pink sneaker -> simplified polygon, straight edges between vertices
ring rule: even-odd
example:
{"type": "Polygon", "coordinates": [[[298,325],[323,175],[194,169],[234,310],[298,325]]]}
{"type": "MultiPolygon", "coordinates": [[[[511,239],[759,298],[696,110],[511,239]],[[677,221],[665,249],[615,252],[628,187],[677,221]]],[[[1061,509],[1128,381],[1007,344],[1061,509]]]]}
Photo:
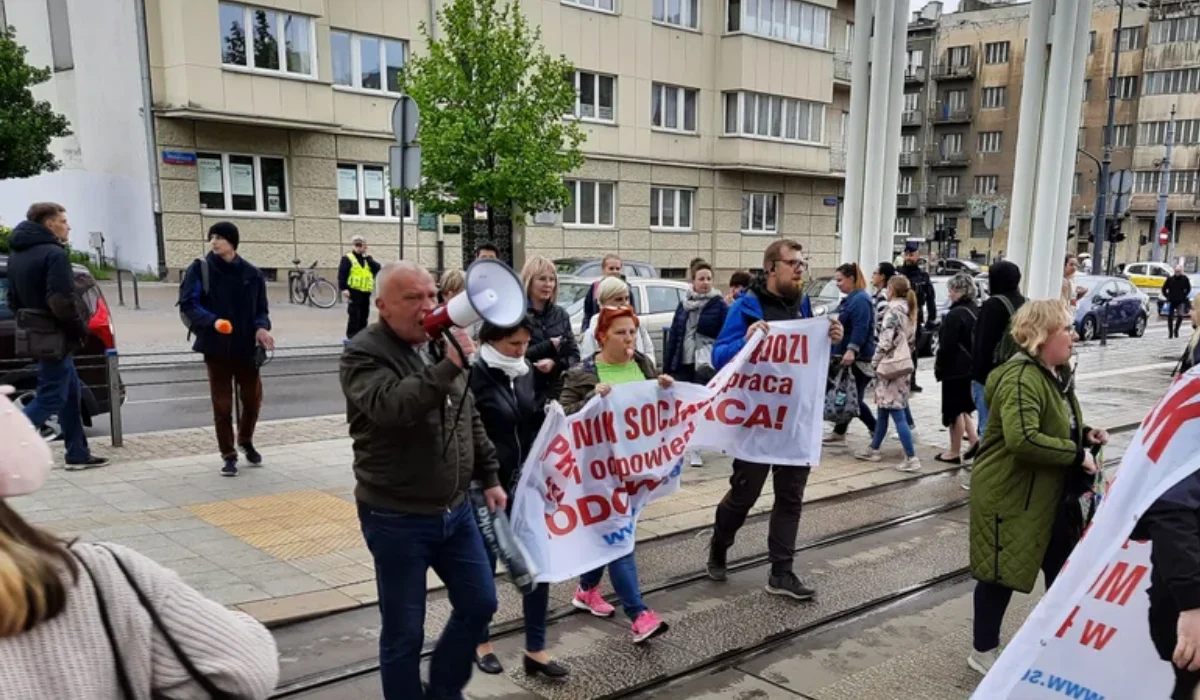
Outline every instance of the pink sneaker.
{"type": "Polygon", "coordinates": [[[609,617],[613,615],[615,611],[614,607],[606,602],[599,592],[599,587],[586,591],[579,586],[571,604],[576,608],[581,610],[585,610],[598,617],[609,617]]]}
{"type": "Polygon", "coordinates": [[[632,625],[632,630],[633,640],[635,644],[644,642],[667,631],[669,626],[663,621],[651,610],[646,610],[641,613],[632,625]]]}

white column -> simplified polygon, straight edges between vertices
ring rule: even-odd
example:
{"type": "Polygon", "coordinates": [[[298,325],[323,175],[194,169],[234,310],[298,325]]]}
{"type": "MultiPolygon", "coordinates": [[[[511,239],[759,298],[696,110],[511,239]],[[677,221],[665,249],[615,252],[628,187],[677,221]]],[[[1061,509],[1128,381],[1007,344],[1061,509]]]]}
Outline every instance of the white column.
{"type": "MultiPolygon", "coordinates": [[[[887,78],[892,60],[892,27],[897,4],[890,0],[880,0],[876,10],[872,47],[872,74],[869,111],[871,118],[866,143],[867,148],[864,178],[864,191],[861,244],[860,250],[853,260],[861,261],[875,257],[878,249],[878,239],[881,222],[881,196],[884,184],[885,169],[884,156],[888,132],[886,128],[890,94],[890,84],[887,78]]],[[[892,192],[888,228],[892,228],[891,220],[895,214],[895,196],[892,192]]]]}
{"type": "MultiPolygon", "coordinates": [[[[1058,184],[1059,193],[1056,203],[1057,208],[1053,230],[1055,258],[1049,262],[1051,266],[1051,279],[1060,274],[1056,269],[1062,267],[1062,260],[1068,246],[1068,227],[1071,213],[1070,204],[1073,192],[1074,173],[1078,158],[1077,140],[1070,137],[1077,134],[1081,117],[1083,85],[1086,67],[1091,17],[1091,1],[1080,0],[1075,18],[1071,52],[1072,64],[1064,128],[1067,138],[1063,138],[1061,172],[1058,184]]],[[[1081,232],[1077,231],[1075,236],[1080,236],[1081,232]]],[[[1055,286],[1053,290],[1058,291],[1059,287],[1055,286]]]]}
{"type": "Polygon", "coordinates": [[[1032,226],[1023,278],[1028,298],[1039,299],[1053,297],[1061,285],[1061,273],[1051,276],[1049,263],[1060,254],[1054,247],[1055,237],[1053,229],[1055,225],[1063,156],[1063,140],[1077,138],[1077,133],[1067,134],[1065,128],[1067,122],[1077,123],[1078,116],[1066,115],[1070,85],[1073,53],[1072,39],[1075,32],[1075,22],[1080,0],[1058,0],[1052,28],[1053,40],[1047,79],[1037,171],[1037,185],[1034,200],[1032,226]]]}
{"type": "Polygon", "coordinates": [[[870,80],[871,32],[875,4],[873,0],[860,0],[855,7],[855,36],[852,50],[850,106],[847,127],[847,155],[844,197],[841,226],[841,248],[839,262],[857,259],[861,246],[866,146],[868,119],[870,80]]]}
{"type": "Polygon", "coordinates": [[[1024,269],[1028,256],[1029,242],[1043,106],[1045,95],[1047,44],[1049,37],[1051,6],[1049,0],[1031,2],[1029,31],[1023,77],[1014,170],[1014,180],[1009,216],[1008,239],[1005,249],[1005,258],[1014,262],[1024,269]]]}
{"type": "Polygon", "coordinates": [[[877,233],[876,255],[869,259],[864,258],[860,263],[868,274],[883,260],[892,260],[899,174],[898,166],[904,98],[904,74],[906,59],[908,14],[902,7],[895,10],[891,29],[892,53],[890,66],[885,74],[877,69],[873,72],[882,80],[885,76],[889,82],[889,96],[886,126],[886,143],[883,156],[884,182],[881,194],[881,224],[877,233]]]}

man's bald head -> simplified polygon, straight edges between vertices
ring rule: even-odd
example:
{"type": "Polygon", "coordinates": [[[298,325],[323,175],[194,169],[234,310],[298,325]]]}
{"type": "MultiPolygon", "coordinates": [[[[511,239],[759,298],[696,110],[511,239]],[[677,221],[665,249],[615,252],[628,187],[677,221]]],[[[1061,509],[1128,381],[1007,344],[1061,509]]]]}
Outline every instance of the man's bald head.
{"type": "Polygon", "coordinates": [[[430,340],[422,325],[425,315],[437,306],[437,288],[432,277],[425,269],[410,261],[394,261],[385,265],[377,276],[378,294],[376,302],[381,322],[386,323],[397,336],[409,344],[418,345],[430,340]]]}

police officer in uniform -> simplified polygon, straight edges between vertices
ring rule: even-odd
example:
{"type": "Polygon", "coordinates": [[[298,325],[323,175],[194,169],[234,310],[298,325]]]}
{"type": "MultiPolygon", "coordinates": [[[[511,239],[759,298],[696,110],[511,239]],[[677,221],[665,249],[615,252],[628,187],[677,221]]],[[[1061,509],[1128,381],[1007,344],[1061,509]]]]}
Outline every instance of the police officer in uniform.
{"type": "Polygon", "coordinates": [[[364,238],[360,234],[352,238],[353,250],[344,257],[339,265],[338,285],[348,305],[348,318],[346,330],[346,341],[352,338],[367,325],[369,320],[371,295],[375,285],[375,278],[381,267],[367,252],[367,246],[364,238]]]}
{"type": "MultiPolygon", "coordinates": [[[[908,279],[911,287],[918,299],[918,334],[925,334],[932,332],[938,320],[935,292],[929,274],[919,266],[920,244],[914,240],[905,244],[902,266],[896,271],[908,279]]],[[[915,351],[913,355],[914,373],[911,390],[918,393],[922,390],[916,383],[915,375],[917,358],[915,351]]],[[[921,346],[920,335],[916,346],[921,346]]]]}

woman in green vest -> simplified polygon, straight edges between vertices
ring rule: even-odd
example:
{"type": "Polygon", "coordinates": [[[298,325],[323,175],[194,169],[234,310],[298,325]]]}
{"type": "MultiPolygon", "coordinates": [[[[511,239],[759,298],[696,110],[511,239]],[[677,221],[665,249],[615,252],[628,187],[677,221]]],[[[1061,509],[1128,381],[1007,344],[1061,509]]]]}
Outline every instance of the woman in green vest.
{"type": "Polygon", "coordinates": [[[989,375],[984,394],[996,425],[987,430],[974,466],[970,502],[970,559],[972,576],[978,581],[974,593],[974,649],[967,661],[970,667],[985,675],[998,657],[1001,622],[1014,590],[1029,594],[1041,569],[1048,589],[1082,535],[1083,517],[1079,499],[1091,489],[1098,466],[1089,448],[1107,443],[1107,432],[1086,427],[1074,390],[1068,363],[1072,355],[1073,330],[1060,299],[1029,301],[1012,318],[1011,335],[1020,349],[989,375]]]}

